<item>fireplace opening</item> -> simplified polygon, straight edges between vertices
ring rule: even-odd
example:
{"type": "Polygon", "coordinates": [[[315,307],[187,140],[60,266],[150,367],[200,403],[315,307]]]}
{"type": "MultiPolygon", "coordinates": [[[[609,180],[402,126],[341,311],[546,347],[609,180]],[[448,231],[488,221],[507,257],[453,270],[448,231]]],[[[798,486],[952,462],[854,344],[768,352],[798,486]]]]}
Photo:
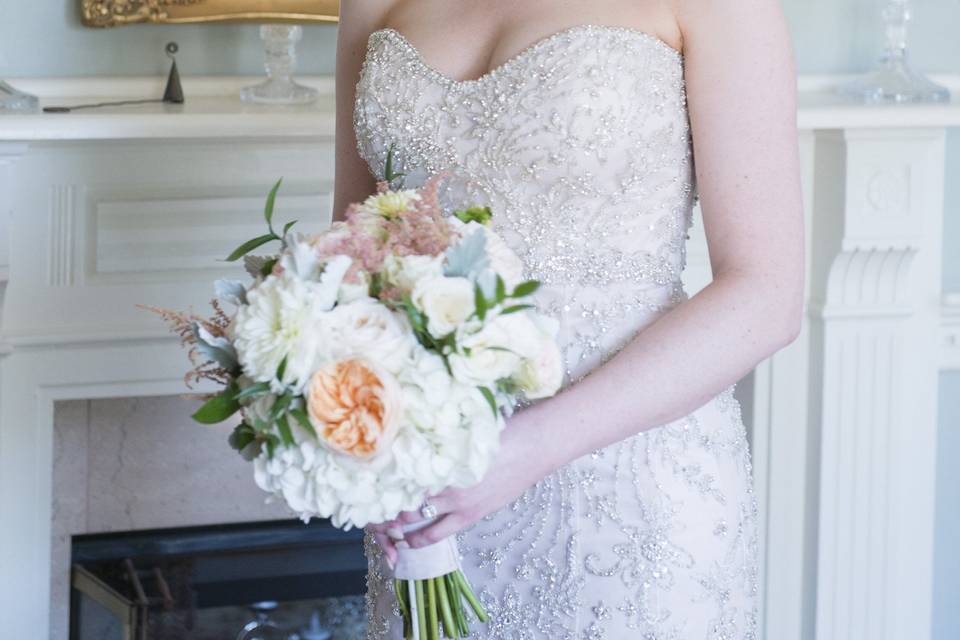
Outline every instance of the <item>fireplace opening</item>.
{"type": "Polygon", "coordinates": [[[361,640],[365,634],[364,594],[366,563],[362,548],[362,530],[342,531],[319,519],[306,524],[293,520],[172,528],[77,535],[71,539],[70,640],[216,640],[240,638],[250,640],[361,640]]]}

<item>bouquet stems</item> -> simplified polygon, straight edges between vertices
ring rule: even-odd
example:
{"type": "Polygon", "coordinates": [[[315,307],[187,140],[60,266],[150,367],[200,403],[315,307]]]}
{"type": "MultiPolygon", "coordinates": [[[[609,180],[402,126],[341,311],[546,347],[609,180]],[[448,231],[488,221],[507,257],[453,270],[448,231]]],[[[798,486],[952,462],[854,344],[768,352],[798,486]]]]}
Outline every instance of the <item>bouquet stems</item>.
{"type": "Polygon", "coordinates": [[[403,620],[403,631],[405,640],[440,640],[440,638],[469,638],[469,629],[465,603],[480,622],[486,622],[489,618],[461,570],[457,570],[438,577],[413,580],[399,579],[395,580],[395,589],[399,607],[403,620]]]}

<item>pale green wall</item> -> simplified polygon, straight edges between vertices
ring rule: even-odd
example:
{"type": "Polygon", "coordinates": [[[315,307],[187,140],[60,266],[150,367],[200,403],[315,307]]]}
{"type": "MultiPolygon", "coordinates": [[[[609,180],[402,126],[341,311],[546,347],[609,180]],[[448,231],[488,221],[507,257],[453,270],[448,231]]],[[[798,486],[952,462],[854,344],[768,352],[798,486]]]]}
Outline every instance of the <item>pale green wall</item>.
{"type": "MultiPolygon", "coordinates": [[[[94,30],[80,26],[76,0],[0,0],[0,77],[164,74],[168,65],[162,52],[165,42],[175,39],[180,45],[179,66],[183,74],[260,73],[261,51],[255,25],[130,26],[122,29],[94,30]]],[[[785,0],[784,5],[794,37],[799,71],[804,74],[861,71],[873,61],[879,41],[876,15],[879,0],[785,0]]],[[[935,624],[933,640],[954,640],[960,636],[960,544],[960,472],[956,463],[960,458],[960,373],[943,376],[941,387],[941,441],[938,483],[937,573],[935,580],[935,624]]],[[[915,0],[916,14],[912,54],[915,63],[926,70],[960,73],[960,0],[915,0]]],[[[948,175],[944,278],[946,290],[960,290],[960,131],[951,131],[948,142],[948,175]]],[[[332,72],[336,28],[332,26],[307,26],[300,52],[300,69],[307,74],[332,72]]]]}

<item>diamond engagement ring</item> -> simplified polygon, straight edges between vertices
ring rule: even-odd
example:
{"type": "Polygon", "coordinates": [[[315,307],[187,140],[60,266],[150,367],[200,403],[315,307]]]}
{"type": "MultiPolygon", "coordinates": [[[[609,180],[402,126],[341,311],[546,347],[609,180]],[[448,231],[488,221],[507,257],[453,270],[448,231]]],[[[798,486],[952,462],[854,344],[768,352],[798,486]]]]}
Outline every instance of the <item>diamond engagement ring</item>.
{"type": "Polygon", "coordinates": [[[438,516],[438,511],[435,505],[431,504],[425,500],[423,504],[420,509],[420,514],[426,519],[432,519],[438,516]]]}

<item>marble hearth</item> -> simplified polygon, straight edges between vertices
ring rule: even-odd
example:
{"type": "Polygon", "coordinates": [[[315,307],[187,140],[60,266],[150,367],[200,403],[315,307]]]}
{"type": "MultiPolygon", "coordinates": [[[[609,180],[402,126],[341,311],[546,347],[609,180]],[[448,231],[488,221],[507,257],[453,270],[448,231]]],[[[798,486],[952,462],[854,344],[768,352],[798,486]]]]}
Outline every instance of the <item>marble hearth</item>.
{"type": "Polygon", "coordinates": [[[50,635],[56,638],[67,638],[71,535],[291,518],[280,503],[265,504],[265,494],[253,484],[251,466],[224,444],[232,425],[199,426],[189,417],[197,402],[177,396],[57,401],[54,412],[50,594],[50,635]]]}

